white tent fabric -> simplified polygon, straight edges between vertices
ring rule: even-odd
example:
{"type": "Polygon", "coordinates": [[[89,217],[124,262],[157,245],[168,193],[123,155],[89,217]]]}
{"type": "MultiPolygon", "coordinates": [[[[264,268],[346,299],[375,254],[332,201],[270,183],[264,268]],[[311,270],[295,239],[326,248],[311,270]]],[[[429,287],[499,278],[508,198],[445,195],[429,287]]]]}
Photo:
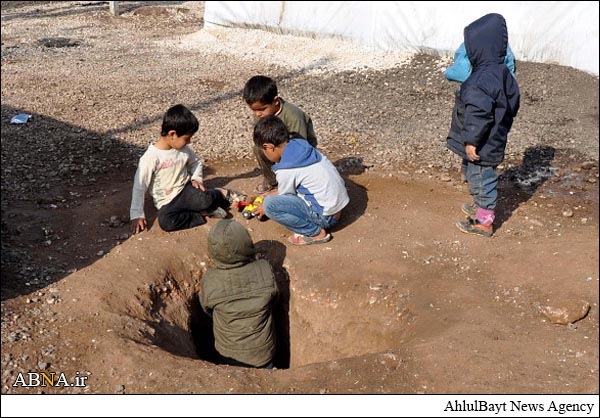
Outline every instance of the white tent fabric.
{"type": "Polygon", "coordinates": [[[292,33],[314,36],[337,36],[369,46],[390,50],[453,52],[463,41],[463,28],[486,13],[501,13],[507,21],[511,48],[518,60],[553,63],[570,66],[598,75],[599,67],[599,1],[542,1],[432,2],[404,1],[400,2],[364,1],[207,1],[205,8],[205,26],[209,27],[214,25],[265,29],[282,33],[292,33]]]}

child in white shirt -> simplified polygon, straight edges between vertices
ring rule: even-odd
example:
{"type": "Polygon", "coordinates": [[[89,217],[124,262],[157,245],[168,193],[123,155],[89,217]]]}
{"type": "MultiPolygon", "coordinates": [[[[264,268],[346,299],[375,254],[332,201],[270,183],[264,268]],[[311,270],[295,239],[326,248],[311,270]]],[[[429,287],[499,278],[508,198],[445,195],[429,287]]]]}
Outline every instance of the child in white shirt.
{"type": "Polygon", "coordinates": [[[226,189],[206,189],[203,183],[202,162],[188,145],[199,126],[198,120],[189,109],[182,105],[175,105],[168,110],[164,116],[159,140],[148,149],[140,159],[134,180],[130,213],[131,231],[135,234],[147,228],[143,206],[145,193],[148,189],[158,210],[158,221],[161,228],[167,232],[191,228],[206,223],[204,216],[223,218],[230,216],[227,212],[233,199],[237,198],[236,192],[226,189]]]}

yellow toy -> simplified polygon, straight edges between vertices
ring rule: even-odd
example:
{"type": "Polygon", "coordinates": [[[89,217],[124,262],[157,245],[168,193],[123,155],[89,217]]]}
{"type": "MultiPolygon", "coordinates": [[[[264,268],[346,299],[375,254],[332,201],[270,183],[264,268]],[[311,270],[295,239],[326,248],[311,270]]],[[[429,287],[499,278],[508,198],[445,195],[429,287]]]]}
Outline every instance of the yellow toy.
{"type": "Polygon", "coordinates": [[[248,220],[254,217],[255,217],[253,211],[257,209],[257,204],[262,204],[263,200],[262,196],[257,196],[252,203],[248,203],[243,207],[242,214],[243,218],[248,220]]]}

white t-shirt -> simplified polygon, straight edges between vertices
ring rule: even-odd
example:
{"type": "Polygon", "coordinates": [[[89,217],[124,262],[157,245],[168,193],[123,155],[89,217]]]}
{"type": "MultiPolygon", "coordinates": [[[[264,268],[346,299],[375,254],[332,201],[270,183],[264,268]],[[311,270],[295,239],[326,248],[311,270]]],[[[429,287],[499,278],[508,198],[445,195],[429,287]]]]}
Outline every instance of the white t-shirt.
{"type": "Polygon", "coordinates": [[[145,218],[144,209],[144,195],[148,189],[154,201],[155,208],[159,209],[173,200],[190,180],[195,180],[202,183],[203,179],[202,173],[203,169],[202,162],[187,145],[180,149],[162,150],[151,144],[140,160],[134,179],[130,212],[130,219],[145,218]]]}

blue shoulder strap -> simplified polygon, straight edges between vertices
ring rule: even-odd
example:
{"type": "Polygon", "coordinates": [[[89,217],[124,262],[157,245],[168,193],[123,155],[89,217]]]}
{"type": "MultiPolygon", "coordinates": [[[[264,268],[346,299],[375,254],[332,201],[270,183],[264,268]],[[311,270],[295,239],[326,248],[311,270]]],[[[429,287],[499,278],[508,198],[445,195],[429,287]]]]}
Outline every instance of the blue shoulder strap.
{"type": "Polygon", "coordinates": [[[464,43],[462,43],[456,51],[454,55],[454,63],[447,68],[445,72],[445,77],[452,81],[464,82],[471,74],[471,65],[467,55],[466,50],[464,43]]]}
{"type": "MultiPolygon", "coordinates": [[[[470,76],[472,68],[463,42],[456,51],[454,57],[454,63],[445,70],[445,77],[450,80],[453,81],[463,82],[470,76]]],[[[507,54],[504,61],[507,66],[513,75],[515,75],[515,60],[514,55],[509,45],[507,47],[507,54]]]]}

